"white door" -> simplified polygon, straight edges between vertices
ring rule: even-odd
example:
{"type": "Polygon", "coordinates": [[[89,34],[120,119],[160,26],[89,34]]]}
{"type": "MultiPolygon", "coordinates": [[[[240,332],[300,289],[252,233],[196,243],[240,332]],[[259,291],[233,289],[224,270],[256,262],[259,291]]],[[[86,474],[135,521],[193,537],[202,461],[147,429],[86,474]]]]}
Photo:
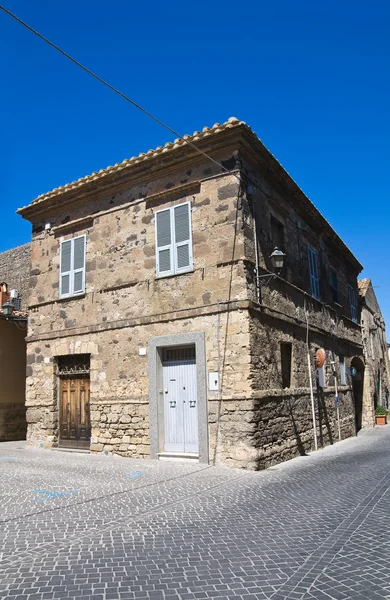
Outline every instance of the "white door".
{"type": "Polygon", "coordinates": [[[184,347],[182,348],[168,348],[163,351],[163,382],[164,404],[164,452],[190,453],[198,453],[198,418],[195,347],[184,347]]]}

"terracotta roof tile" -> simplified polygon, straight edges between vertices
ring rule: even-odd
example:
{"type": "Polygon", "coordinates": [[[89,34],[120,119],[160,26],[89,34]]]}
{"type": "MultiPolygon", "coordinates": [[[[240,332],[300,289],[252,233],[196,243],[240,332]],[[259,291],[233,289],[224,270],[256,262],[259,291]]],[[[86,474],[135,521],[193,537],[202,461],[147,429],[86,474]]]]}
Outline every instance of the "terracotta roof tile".
{"type": "MultiPolygon", "coordinates": [[[[224,124],[215,123],[211,128],[204,127],[202,132],[196,131],[191,135],[186,134],[181,138],[174,139],[174,142],[167,142],[164,147],[159,146],[155,149],[151,149],[146,153],[142,153],[129,159],[126,159],[122,162],[93,173],[63,186],[61,186],[39,196],[31,202],[30,206],[44,201],[59,195],[67,191],[77,189],[88,183],[105,177],[116,172],[156,157],[161,154],[168,152],[185,145],[190,142],[196,142],[206,137],[240,125],[244,125],[248,127],[245,122],[241,121],[234,117],[230,117],[224,124]]],[[[19,208],[17,212],[23,211],[27,207],[19,208]]]]}
{"type": "MultiPolygon", "coordinates": [[[[22,214],[27,208],[58,196],[71,190],[76,190],[93,181],[101,179],[112,174],[123,170],[145,161],[148,161],[158,156],[184,146],[189,143],[194,143],[209,136],[220,133],[222,131],[240,126],[245,126],[248,130],[253,131],[244,121],[241,121],[235,117],[230,117],[227,121],[221,124],[216,123],[211,127],[203,127],[202,132],[196,131],[192,135],[186,134],[181,138],[174,139],[174,142],[168,142],[163,146],[159,146],[155,149],[132,157],[114,165],[93,173],[63,186],[56,188],[51,191],[41,195],[35,199],[27,206],[18,209],[16,212],[22,214]]],[[[325,221],[333,232],[335,233],[330,224],[284,168],[274,155],[267,150],[281,168],[307,199],[325,221]]],[[[336,233],[342,244],[349,252],[361,269],[363,268],[346,245],[336,233]]]]}

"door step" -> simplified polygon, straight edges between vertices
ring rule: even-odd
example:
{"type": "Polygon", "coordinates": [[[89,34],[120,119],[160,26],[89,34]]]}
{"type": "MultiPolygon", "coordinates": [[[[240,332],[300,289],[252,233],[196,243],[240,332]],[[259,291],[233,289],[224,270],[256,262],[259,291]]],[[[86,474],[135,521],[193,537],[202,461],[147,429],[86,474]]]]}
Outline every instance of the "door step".
{"type": "Polygon", "coordinates": [[[185,462],[199,462],[199,454],[193,453],[187,453],[167,452],[158,453],[158,459],[167,461],[169,460],[185,462]]]}
{"type": "Polygon", "coordinates": [[[86,449],[78,448],[56,447],[52,447],[51,450],[56,452],[60,452],[77,453],[90,454],[90,450],[86,449]]]}

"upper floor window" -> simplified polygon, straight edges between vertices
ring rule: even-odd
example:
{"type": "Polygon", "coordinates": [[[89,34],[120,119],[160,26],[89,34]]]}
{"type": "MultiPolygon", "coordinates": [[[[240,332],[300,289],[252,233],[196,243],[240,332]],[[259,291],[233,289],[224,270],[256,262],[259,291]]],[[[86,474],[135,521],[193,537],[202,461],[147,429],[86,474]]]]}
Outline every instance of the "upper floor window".
{"type": "Polygon", "coordinates": [[[282,224],[278,220],[271,216],[271,235],[273,248],[277,247],[280,250],[284,251],[284,229],[282,224]]]}
{"type": "Polygon", "coordinates": [[[348,292],[350,304],[351,316],[352,322],[353,320],[356,324],[357,322],[357,309],[356,294],[354,289],[349,283],[348,286],[348,292]]]}
{"type": "Polygon", "coordinates": [[[307,246],[309,267],[310,281],[310,285],[311,293],[313,297],[319,300],[320,298],[318,269],[317,252],[313,250],[310,246],[307,246]]]}
{"type": "Polygon", "coordinates": [[[188,202],[183,204],[174,206],[170,208],[161,210],[156,212],[156,267],[157,277],[161,277],[176,274],[184,273],[193,270],[192,242],[191,225],[191,204],[188,202]]]}
{"type": "Polygon", "coordinates": [[[337,274],[332,268],[330,271],[330,286],[333,302],[338,303],[339,303],[339,298],[338,281],[337,274]]]}
{"type": "Polygon", "coordinates": [[[67,297],[84,293],[85,291],[85,263],[86,241],[86,236],[84,235],[61,242],[60,253],[60,297],[67,297]]]}

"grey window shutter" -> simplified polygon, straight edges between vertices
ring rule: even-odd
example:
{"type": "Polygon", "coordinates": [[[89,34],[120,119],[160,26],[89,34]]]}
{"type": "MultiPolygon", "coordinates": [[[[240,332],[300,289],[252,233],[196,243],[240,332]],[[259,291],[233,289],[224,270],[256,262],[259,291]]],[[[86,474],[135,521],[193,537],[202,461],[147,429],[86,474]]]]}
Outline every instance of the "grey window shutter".
{"type": "Polygon", "coordinates": [[[182,270],[187,270],[192,268],[192,251],[191,228],[191,222],[190,203],[185,204],[174,207],[175,246],[176,267],[175,271],[179,272],[182,270]]]}
{"type": "Polygon", "coordinates": [[[60,296],[70,295],[70,283],[71,261],[72,240],[68,240],[61,243],[60,250],[60,296]]]}
{"type": "Polygon", "coordinates": [[[156,256],[157,274],[170,274],[172,271],[172,244],[171,221],[171,213],[170,208],[166,210],[158,211],[156,214],[156,256]]]}
{"type": "Polygon", "coordinates": [[[68,275],[61,275],[61,279],[60,286],[61,286],[60,290],[60,295],[62,296],[69,295],[70,293],[70,274],[66,274],[68,275]]]}
{"type": "Polygon", "coordinates": [[[73,239],[73,246],[74,244],[73,253],[73,293],[79,293],[84,292],[85,270],[85,236],[81,236],[73,239]]]}

